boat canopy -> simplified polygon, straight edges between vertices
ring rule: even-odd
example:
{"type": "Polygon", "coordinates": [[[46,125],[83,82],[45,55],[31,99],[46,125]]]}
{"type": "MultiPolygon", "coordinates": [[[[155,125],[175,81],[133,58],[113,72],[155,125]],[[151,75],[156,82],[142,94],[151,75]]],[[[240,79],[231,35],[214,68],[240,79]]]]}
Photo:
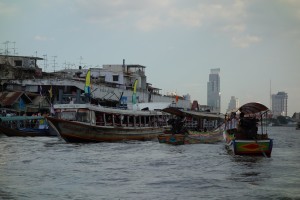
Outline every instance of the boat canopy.
{"type": "Polygon", "coordinates": [[[177,108],[173,107],[169,107],[164,109],[161,111],[166,112],[174,115],[181,116],[190,115],[197,118],[212,119],[224,119],[224,115],[209,113],[204,112],[190,111],[181,110],[177,108]]]}
{"type": "Polygon", "coordinates": [[[9,117],[0,117],[0,122],[11,121],[17,121],[32,120],[37,120],[44,119],[44,117],[42,116],[13,116],[9,117]]]}
{"type": "Polygon", "coordinates": [[[255,114],[261,112],[268,111],[269,109],[264,105],[260,103],[253,102],[245,104],[238,109],[239,111],[244,113],[245,114],[255,114]]]}

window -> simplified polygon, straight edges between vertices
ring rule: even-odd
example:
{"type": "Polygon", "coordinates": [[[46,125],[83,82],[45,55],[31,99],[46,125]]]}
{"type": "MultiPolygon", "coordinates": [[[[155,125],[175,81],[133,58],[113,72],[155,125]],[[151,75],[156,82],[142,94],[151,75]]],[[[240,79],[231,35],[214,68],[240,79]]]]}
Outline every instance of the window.
{"type": "Polygon", "coordinates": [[[70,120],[76,120],[76,113],[74,110],[73,112],[65,111],[66,112],[62,112],[61,111],[60,116],[61,119],[70,120]]]}
{"type": "Polygon", "coordinates": [[[21,68],[22,64],[22,60],[15,60],[15,66],[20,66],[21,68]]]}
{"type": "Polygon", "coordinates": [[[76,117],[78,121],[83,122],[90,122],[89,111],[85,109],[79,109],[77,113],[77,116],[76,117]]]}
{"type": "Polygon", "coordinates": [[[113,75],[113,81],[119,81],[119,75],[113,75]]]}

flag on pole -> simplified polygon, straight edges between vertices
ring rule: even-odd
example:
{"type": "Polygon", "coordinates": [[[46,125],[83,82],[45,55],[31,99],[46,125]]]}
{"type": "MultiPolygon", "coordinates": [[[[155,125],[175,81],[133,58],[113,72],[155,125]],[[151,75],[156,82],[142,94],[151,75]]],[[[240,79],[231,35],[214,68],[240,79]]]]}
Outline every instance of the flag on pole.
{"type": "Polygon", "coordinates": [[[85,91],[85,94],[90,95],[90,79],[91,73],[90,69],[89,69],[86,75],[86,79],[84,91],[85,91]]]}
{"type": "Polygon", "coordinates": [[[133,106],[135,103],[136,105],[136,89],[138,80],[137,79],[134,81],[133,88],[132,101],[133,106]]]}

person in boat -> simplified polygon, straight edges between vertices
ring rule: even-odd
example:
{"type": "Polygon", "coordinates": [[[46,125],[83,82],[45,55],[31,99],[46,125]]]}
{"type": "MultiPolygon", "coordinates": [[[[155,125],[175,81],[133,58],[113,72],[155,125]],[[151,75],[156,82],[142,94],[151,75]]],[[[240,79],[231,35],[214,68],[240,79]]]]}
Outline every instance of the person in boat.
{"type": "Polygon", "coordinates": [[[230,129],[237,129],[237,127],[238,121],[236,117],[236,113],[234,112],[232,112],[230,116],[229,130],[230,129]]]}
{"type": "MultiPolygon", "coordinates": [[[[47,113],[44,113],[43,115],[43,119],[41,119],[37,122],[39,122],[39,127],[37,128],[42,129],[47,129],[48,127],[48,125],[45,118],[47,115],[47,113]]],[[[40,112],[38,116],[41,116],[40,112]]]]}
{"type": "Polygon", "coordinates": [[[168,121],[168,125],[169,123],[172,127],[171,130],[172,134],[180,134],[186,132],[184,131],[185,117],[181,116],[177,116],[177,118],[175,119],[169,119],[168,121]]]}
{"type": "Polygon", "coordinates": [[[244,117],[244,113],[242,111],[240,114],[240,119],[239,123],[238,132],[242,134],[242,135],[239,136],[245,139],[255,139],[257,137],[257,133],[258,129],[257,124],[259,120],[256,117],[252,118],[248,117],[244,117]]]}

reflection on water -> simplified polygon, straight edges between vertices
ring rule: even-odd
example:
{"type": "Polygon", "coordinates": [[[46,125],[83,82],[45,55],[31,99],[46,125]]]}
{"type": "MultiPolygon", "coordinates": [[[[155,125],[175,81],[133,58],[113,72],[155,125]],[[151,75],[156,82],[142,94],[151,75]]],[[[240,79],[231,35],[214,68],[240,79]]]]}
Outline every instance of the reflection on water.
{"type": "Polygon", "coordinates": [[[19,138],[0,136],[0,199],[117,199],[295,199],[300,198],[300,173],[299,169],[300,157],[299,141],[300,134],[293,129],[280,127],[280,129],[273,128],[269,130],[269,134],[274,140],[274,146],[271,158],[242,156],[235,156],[227,153],[224,143],[212,144],[201,144],[174,146],[160,143],[154,141],[140,142],[135,141],[120,143],[68,144],[58,138],[19,138]]]}

